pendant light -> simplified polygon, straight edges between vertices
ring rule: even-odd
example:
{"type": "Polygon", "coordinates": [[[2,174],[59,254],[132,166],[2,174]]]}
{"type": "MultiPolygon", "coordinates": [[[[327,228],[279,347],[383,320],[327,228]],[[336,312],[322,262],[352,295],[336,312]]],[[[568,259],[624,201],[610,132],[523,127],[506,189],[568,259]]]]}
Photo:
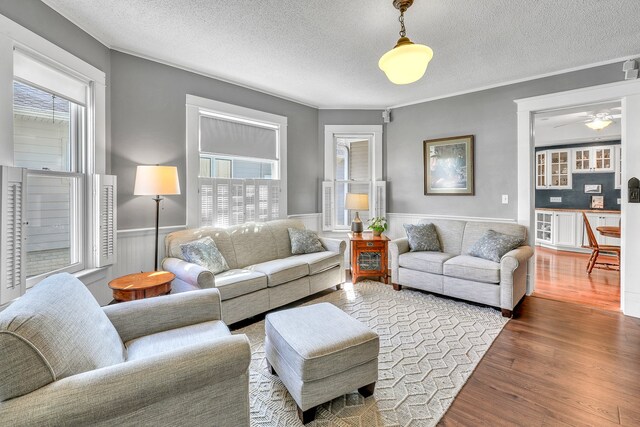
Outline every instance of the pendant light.
{"type": "Polygon", "coordinates": [[[404,20],[404,12],[413,4],[413,0],[393,0],[393,6],[400,11],[399,21],[401,25],[400,38],[394,48],[384,54],[379,61],[379,67],[386,75],[389,80],[395,84],[410,84],[420,79],[424,74],[429,63],[433,56],[433,52],[431,48],[425,45],[413,43],[406,35],[404,20]]]}

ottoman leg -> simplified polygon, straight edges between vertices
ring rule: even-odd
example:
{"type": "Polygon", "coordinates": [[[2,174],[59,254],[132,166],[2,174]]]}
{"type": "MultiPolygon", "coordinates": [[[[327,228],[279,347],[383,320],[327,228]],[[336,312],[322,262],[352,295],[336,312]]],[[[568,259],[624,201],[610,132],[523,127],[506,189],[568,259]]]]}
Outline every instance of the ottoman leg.
{"type": "Polygon", "coordinates": [[[268,360],[266,361],[268,370],[271,374],[276,376],[278,375],[274,368],[273,367],[269,362],[268,360]]]}
{"type": "Polygon", "coordinates": [[[304,411],[299,407],[297,407],[297,410],[299,418],[302,422],[304,424],[306,424],[310,422],[315,420],[316,412],[316,407],[311,408],[305,411],[304,411]]]}
{"type": "Polygon", "coordinates": [[[358,389],[359,394],[360,394],[365,398],[370,397],[374,392],[376,383],[374,382],[358,389]]]}

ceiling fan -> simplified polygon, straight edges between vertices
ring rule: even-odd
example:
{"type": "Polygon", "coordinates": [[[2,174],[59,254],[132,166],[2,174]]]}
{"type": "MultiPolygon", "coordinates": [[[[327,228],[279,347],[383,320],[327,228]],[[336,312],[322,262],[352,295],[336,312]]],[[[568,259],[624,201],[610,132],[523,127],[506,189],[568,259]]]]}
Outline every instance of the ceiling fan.
{"type": "Polygon", "coordinates": [[[597,112],[585,112],[579,114],[585,116],[585,119],[575,121],[554,126],[556,128],[579,123],[582,123],[591,129],[598,131],[603,129],[615,122],[615,119],[619,119],[621,116],[621,107],[616,107],[610,109],[597,112]],[[613,111],[619,111],[616,113],[613,111]]]}

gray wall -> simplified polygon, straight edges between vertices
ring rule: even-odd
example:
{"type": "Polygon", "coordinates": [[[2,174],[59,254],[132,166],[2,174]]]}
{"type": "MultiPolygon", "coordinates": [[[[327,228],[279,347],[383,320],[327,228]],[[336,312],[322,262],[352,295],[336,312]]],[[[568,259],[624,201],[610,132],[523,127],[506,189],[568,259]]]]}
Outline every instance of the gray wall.
{"type": "Polygon", "coordinates": [[[387,144],[386,158],[387,168],[389,212],[471,216],[515,219],[517,215],[517,127],[515,99],[563,91],[622,80],[621,64],[617,63],[487,90],[395,109],[392,113],[393,121],[386,126],[387,144]],[[468,134],[475,134],[475,196],[425,196],[423,189],[423,140],[468,134]],[[501,204],[501,194],[509,194],[509,205],[501,204]]]}
{"type": "MultiPolygon", "coordinates": [[[[107,86],[106,97],[107,108],[106,113],[106,135],[107,153],[110,147],[110,95],[109,91],[110,83],[110,50],[105,46],[39,0],[0,0],[0,13],[19,24],[78,57],[102,71],[106,73],[106,82],[107,86]]],[[[107,155],[107,171],[110,171],[110,157],[107,155]]]]}
{"type": "Polygon", "coordinates": [[[186,223],[185,170],[186,158],[185,135],[185,109],[186,93],[288,117],[288,214],[296,214],[317,212],[317,197],[314,189],[322,170],[322,164],[317,157],[318,110],[303,105],[123,53],[112,51],[111,57],[112,135],[112,172],[118,176],[118,229],[128,229],[154,226],[155,212],[150,198],[132,195],[136,168],[138,164],[165,164],[178,166],[183,195],[169,196],[162,202],[161,225],[180,225],[186,223]]]}

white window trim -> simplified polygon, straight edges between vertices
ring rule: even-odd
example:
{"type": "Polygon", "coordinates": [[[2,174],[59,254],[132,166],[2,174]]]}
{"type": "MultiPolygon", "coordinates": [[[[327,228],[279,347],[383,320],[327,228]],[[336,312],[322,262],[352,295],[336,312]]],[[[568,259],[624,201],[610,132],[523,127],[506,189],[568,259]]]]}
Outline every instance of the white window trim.
{"type": "Polygon", "coordinates": [[[0,165],[14,166],[13,95],[13,83],[14,78],[13,51],[18,49],[31,55],[56,68],[85,82],[88,86],[86,126],[85,166],[83,171],[86,177],[83,193],[86,198],[85,230],[86,242],[84,270],[75,274],[81,277],[86,271],[94,270],[94,253],[100,242],[96,241],[92,230],[99,226],[96,219],[93,187],[90,179],[91,175],[106,173],[106,77],[105,73],[19,24],[0,14],[0,165]]]}
{"type": "Polygon", "coordinates": [[[213,113],[217,115],[226,116],[233,119],[252,123],[267,124],[273,126],[279,130],[278,151],[279,175],[281,183],[280,203],[281,209],[281,217],[286,218],[287,214],[287,127],[288,121],[287,117],[247,108],[187,94],[186,99],[186,177],[187,199],[186,208],[187,228],[198,227],[200,219],[198,184],[200,149],[199,145],[200,133],[200,116],[213,113]]]}
{"type": "MultiPolygon", "coordinates": [[[[351,182],[349,181],[339,181],[335,179],[335,164],[336,138],[360,138],[369,140],[371,149],[369,151],[369,166],[370,180],[366,181],[369,185],[370,207],[369,213],[371,217],[375,217],[377,209],[372,202],[374,191],[377,182],[383,181],[382,176],[383,151],[382,147],[383,135],[383,125],[325,125],[324,130],[324,182],[333,182],[335,192],[335,182],[351,182]]],[[[350,226],[336,227],[336,221],[335,205],[333,209],[332,231],[339,232],[347,232],[350,226]]],[[[357,183],[366,183],[363,180],[357,183]]],[[[322,208],[324,210],[324,202],[322,208]]]]}

